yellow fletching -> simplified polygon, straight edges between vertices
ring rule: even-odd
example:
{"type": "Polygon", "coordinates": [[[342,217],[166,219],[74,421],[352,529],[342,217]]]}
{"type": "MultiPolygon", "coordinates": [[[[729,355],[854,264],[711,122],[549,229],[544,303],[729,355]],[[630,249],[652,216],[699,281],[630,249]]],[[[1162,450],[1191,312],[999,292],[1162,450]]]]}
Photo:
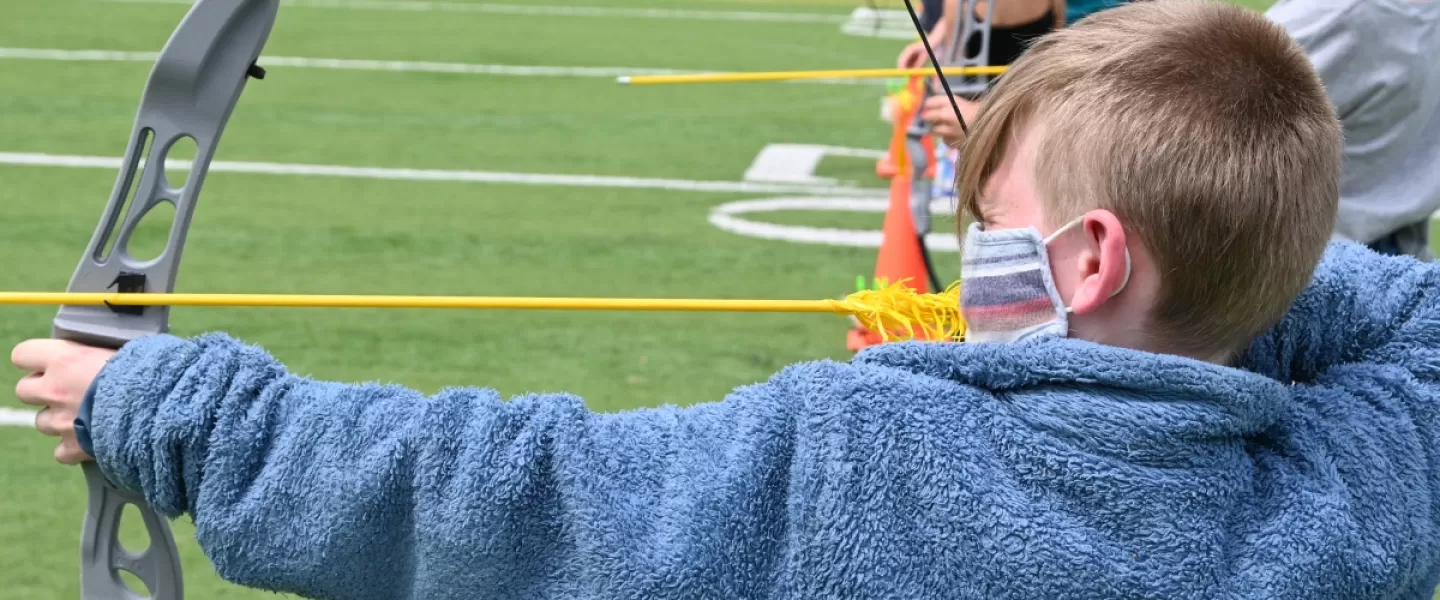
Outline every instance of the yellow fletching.
{"type": "Polygon", "coordinates": [[[959,283],[954,283],[941,293],[922,294],[907,286],[902,281],[872,290],[858,291],[835,303],[838,312],[852,315],[864,327],[880,335],[885,342],[915,339],[942,341],[958,341],[964,338],[966,326],[959,308],[959,283]]]}

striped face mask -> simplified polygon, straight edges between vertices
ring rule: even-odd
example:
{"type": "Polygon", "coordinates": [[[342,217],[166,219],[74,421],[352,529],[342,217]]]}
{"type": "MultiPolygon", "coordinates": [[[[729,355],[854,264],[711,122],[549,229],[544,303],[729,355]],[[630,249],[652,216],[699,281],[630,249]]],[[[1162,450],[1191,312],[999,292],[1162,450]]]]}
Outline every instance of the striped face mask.
{"type": "MultiPolygon", "coordinates": [[[[1055,284],[1047,250],[1048,243],[1084,220],[1077,218],[1043,239],[1035,227],[989,231],[983,231],[978,223],[973,223],[966,236],[962,256],[961,310],[967,325],[966,342],[1006,343],[1047,335],[1068,336],[1068,316],[1071,311],[1065,305],[1055,284]]],[[[1125,288],[1130,275],[1130,256],[1127,248],[1126,255],[1127,268],[1125,281],[1111,296],[1125,288]]]]}

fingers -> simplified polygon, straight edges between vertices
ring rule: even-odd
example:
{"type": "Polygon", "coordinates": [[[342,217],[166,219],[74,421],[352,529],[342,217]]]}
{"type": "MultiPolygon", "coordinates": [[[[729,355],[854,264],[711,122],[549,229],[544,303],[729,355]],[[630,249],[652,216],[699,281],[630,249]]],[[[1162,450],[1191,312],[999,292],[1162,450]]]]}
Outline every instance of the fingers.
{"type": "Polygon", "coordinates": [[[945,97],[941,96],[933,96],[926,99],[921,108],[921,117],[928,122],[957,122],[953,108],[945,97]]]}
{"type": "Polygon", "coordinates": [[[113,351],[93,349],[71,342],[52,339],[36,339],[23,342],[12,350],[11,360],[18,368],[31,372],[16,384],[16,396],[23,403],[43,407],[36,415],[34,424],[37,431],[45,435],[58,437],[62,440],[54,452],[55,459],[62,464],[73,465],[94,459],[81,449],[75,439],[74,423],[84,392],[113,351]]]}
{"type": "Polygon", "coordinates": [[[928,58],[923,49],[923,46],[917,42],[906,47],[901,53],[897,61],[897,67],[903,69],[919,68],[928,58]]]}
{"type": "Polygon", "coordinates": [[[964,139],[965,135],[963,131],[958,127],[958,123],[938,123],[932,128],[932,133],[940,138],[948,145],[952,147],[959,146],[964,139]]]}
{"type": "Polygon", "coordinates": [[[17,383],[15,391],[17,398],[23,403],[38,406],[45,406],[55,399],[56,394],[42,374],[37,373],[26,376],[17,383]]]}
{"type": "Polygon", "coordinates": [[[62,464],[69,465],[76,465],[95,459],[81,449],[72,436],[64,440],[56,449],[54,453],[55,459],[62,464]]]}
{"type": "Polygon", "coordinates": [[[13,364],[24,370],[34,372],[44,372],[57,355],[76,345],[72,342],[54,339],[32,339],[18,344],[12,351],[11,359],[13,364]]]}
{"type": "Polygon", "coordinates": [[[951,125],[958,125],[958,120],[952,110],[947,106],[943,108],[934,108],[928,107],[921,111],[921,119],[935,127],[951,125]]]}
{"type": "Polygon", "coordinates": [[[61,438],[53,454],[55,459],[62,464],[69,465],[76,465],[93,459],[93,457],[81,449],[76,439],[74,427],[75,415],[73,411],[59,410],[51,407],[47,407],[38,412],[35,419],[35,429],[42,434],[61,438]]]}
{"type": "Polygon", "coordinates": [[[902,69],[911,68],[908,66],[912,59],[912,50],[913,46],[906,46],[897,57],[897,67],[902,69]]]}
{"type": "Polygon", "coordinates": [[[73,437],[75,414],[47,407],[36,414],[35,427],[37,431],[45,435],[60,437],[73,437]]]}

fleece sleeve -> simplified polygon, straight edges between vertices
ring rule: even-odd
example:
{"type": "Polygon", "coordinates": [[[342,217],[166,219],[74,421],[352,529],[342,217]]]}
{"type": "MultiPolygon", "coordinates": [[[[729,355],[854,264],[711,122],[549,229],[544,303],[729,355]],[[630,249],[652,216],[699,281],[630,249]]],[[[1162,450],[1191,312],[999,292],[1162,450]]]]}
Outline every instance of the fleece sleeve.
{"type": "MultiPolygon", "coordinates": [[[[1340,512],[1351,526],[1406,532],[1404,545],[1416,540],[1434,540],[1440,532],[1440,265],[1423,263],[1407,257],[1384,257],[1354,243],[1332,244],[1315,277],[1282,322],[1252,347],[1244,366],[1291,385],[1289,428],[1292,444],[1280,454],[1292,458],[1305,455],[1308,467],[1325,471],[1346,488],[1328,491],[1336,498],[1348,498],[1340,512]],[[1387,489],[1395,492],[1374,496],[1374,489],[1387,489]]],[[[1358,550],[1376,570],[1385,564],[1385,551],[1369,548],[1358,550]]],[[[1418,562],[1382,567],[1397,569],[1427,569],[1435,563],[1418,562]]],[[[1274,440],[1262,437],[1255,442],[1263,447],[1274,440]]]]}
{"type": "Polygon", "coordinates": [[[1355,379],[1380,379],[1419,393],[1432,403],[1440,403],[1440,264],[1423,263],[1407,257],[1382,256],[1356,243],[1331,243],[1312,280],[1279,324],[1253,344],[1243,361],[1245,367],[1283,381],[1306,383],[1335,379],[1342,374],[1355,379]]]}
{"type": "Polygon", "coordinates": [[[573,395],[535,395],[503,400],[490,390],[455,389],[430,397],[399,386],[336,384],[297,377],[264,352],[218,334],[189,341],[158,335],[127,344],[99,377],[91,427],[98,464],[117,485],[143,493],[156,509],[173,517],[188,512],[196,524],[198,541],[223,577],[239,584],[319,598],[491,598],[659,596],[697,584],[728,591],[728,597],[758,597],[778,577],[788,490],[794,458],[795,399],[782,379],[740,389],[723,402],[605,414],[591,412],[573,395]]]}

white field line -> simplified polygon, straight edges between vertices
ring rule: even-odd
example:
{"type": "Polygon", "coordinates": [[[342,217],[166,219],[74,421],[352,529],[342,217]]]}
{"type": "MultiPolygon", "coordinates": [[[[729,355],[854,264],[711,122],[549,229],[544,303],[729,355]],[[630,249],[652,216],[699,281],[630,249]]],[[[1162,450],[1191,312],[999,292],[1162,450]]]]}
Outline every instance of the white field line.
{"type": "MultiPolygon", "coordinates": [[[[424,61],[379,60],[274,56],[262,56],[257,63],[266,68],[281,67],[338,70],[393,72],[418,72],[497,76],[600,78],[614,79],[625,76],[648,75],[681,75],[711,73],[714,71],[701,71],[649,68],[504,65],[424,61]]],[[[77,62],[124,62],[153,63],[158,57],[158,52],[148,52],[86,49],[82,50],[19,48],[0,47],[0,60],[31,60],[77,62]]],[[[785,83],[847,84],[879,85],[880,79],[838,79],[804,80],[785,83]]]]}
{"type": "MultiPolygon", "coordinates": [[[[793,23],[844,24],[851,20],[850,15],[815,13],[697,10],[516,4],[442,2],[391,0],[281,0],[281,5],[305,8],[433,13],[460,13],[589,18],[614,18],[793,23]]],[[[194,0],[105,0],[111,2],[141,4],[168,4],[191,5],[194,0]]]]}
{"type": "MultiPolygon", "coordinates": [[[[822,211],[855,212],[883,214],[887,209],[889,200],[882,198],[871,199],[810,197],[783,197],[733,202],[714,207],[707,221],[721,230],[746,237],[806,244],[878,248],[883,240],[883,232],[878,230],[859,230],[788,225],[748,220],[741,215],[780,211],[822,211]]],[[[958,235],[945,233],[928,233],[925,238],[928,249],[933,252],[959,252],[958,235]]],[[[932,202],[931,211],[940,215],[952,209],[945,200],[932,202]]]]}
{"type": "MultiPolygon", "coordinates": [[[[695,192],[817,194],[847,197],[875,197],[884,195],[885,189],[842,186],[818,186],[732,181],[694,180],[587,175],[527,173],[487,171],[382,168],[253,162],[213,161],[208,171],[273,175],[310,176],[388,180],[482,183],[548,186],[657,189],[695,192]]],[[[122,158],[0,152],[0,165],[73,168],[92,168],[118,170],[122,164],[122,158]]],[[[190,167],[188,162],[177,161],[166,166],[183,169],[190,167]]]]}
{"type": "Polygon", "coordinates": [[[34,427],[35,411],[15,409],[0,407],[0,426],[34,427]]]}
{"type": "MultiPolygon", "coordinates": [[[[266,68],[281,67],[373,71],[447,73],[486,75],[613,78],[633,74],[661,75],[692,74],[700,72],[666,69],[607,67],[522,66],[422,61],[367,60],[273,56],[262,56],[258,62],[266,68]]],[[[0,59],[88,62],[133,62],[154,63],[159,53],[107,50],[74,50],[15,48],[0,48],[0,59]]]]}

